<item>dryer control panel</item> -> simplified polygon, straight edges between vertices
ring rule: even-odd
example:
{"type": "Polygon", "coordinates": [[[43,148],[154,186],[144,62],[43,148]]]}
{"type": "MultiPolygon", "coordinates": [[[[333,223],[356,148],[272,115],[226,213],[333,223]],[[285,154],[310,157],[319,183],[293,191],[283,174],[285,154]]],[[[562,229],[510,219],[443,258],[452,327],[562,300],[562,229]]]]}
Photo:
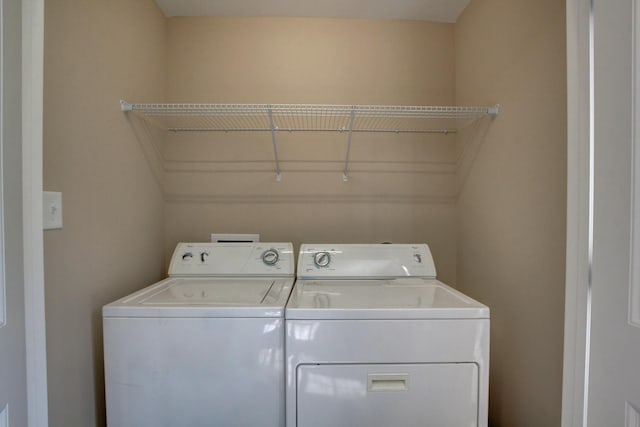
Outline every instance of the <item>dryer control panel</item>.
{"type": "Polygon", "coordinates": [[[433,259],[428,245],[424,244],[303,244],[300,248],[297,277],[303,279],[330,278],[343,278],[347,279],[364,278],[390,278],[409,277],[436,278],[436,271],[433,259]]]}
{"type": "Polygon", "coordinates": [[[175,277],[188,276],[294,276],[294,270],[293,247],[292,243],[270,243],[266,242],[244,243],[217,243],[203,242],[201,243],[179,243],[174,251],[169,269],[169,276],[175,277]]]}

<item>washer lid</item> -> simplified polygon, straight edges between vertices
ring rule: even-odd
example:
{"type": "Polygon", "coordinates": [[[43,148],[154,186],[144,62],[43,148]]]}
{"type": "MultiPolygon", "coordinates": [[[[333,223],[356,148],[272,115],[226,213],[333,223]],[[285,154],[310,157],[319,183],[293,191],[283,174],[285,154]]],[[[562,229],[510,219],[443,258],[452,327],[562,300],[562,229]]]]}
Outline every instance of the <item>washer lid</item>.
{"type": "Polygon", "coordinates": [[[293,284],[293,278],[169,278],[103,307],[103,316],[108,317],[283,317],[284,308],[293,284]]]}
{"type": "Polygon", "coordinates": [[[489,318],[489,308],[480,303],[436,280],[428,279],[401,279],[361,280],[306,280],[297,282],[286,310],[286,319],[449,319],[472,318],[489,318]]]}

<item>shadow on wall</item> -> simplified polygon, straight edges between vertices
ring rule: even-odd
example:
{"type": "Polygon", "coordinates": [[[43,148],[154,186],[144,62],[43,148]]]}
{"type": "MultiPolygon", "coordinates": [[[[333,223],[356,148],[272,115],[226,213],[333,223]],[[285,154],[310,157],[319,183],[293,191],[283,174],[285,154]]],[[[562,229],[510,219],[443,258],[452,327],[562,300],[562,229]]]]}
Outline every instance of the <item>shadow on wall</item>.
{"type": "Polygon", "coordinates": [[[134,114],[125,114],[126,119],[131,127],[142,150],[146,160],[160,191],[164,194],[164,185],[165,181],[164,166],[165,161],[162,149],[162,143],[164,136],[164,132],[151,124],[146,120],[141,117],[134,114]]]}
{"type": "Polygon", "coordinates": [[[466,127],[459,129],[456,140],[458,153],[456,160],[456,172],[457,195],[459,196],[463,189],[469,176],[474,163],[477,156],[480,151],[492,123],[496,117],[491,116],[482,118],[473,122],[466,127]]]}

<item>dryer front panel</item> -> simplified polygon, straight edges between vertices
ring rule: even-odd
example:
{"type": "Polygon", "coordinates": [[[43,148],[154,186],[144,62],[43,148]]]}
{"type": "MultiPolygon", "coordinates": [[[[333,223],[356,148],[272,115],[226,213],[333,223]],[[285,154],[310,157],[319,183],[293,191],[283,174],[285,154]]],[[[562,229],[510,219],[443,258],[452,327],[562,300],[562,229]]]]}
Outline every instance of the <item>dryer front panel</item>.
{"type": "Polygon", "coordinates": [[[300,365],[297,370],[297,427],[347,427],[356,426],[379,427],[411,427],[426,426],[449,427],[478,427],[478,409],[479,387],[478,366],[473,363],[425,363],[421,364],[352,364],[300,365]]]}

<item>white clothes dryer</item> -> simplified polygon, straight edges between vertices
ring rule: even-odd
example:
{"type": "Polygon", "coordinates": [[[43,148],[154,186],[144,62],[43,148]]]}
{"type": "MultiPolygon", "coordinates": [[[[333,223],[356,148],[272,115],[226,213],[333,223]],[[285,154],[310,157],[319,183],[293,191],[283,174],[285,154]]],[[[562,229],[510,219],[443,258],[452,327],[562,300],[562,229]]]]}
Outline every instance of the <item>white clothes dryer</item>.
{"type": "Polygon", "coordinates": [[[486,427],[488,414],[489,334],[489,308],[437,280],[433,259],[427,245],[386,245],[306,244],[301,246],[298,261],[298,278],[286,309],[286,395],[287,427],[345,427],[356,426],[379,427],[486,427]]]}
{"type": "Polygon", "coordinates": [[[104,349],[107,417],[108,427],[153,427],[256,426],[283,427],[285,423],[284,385],[284,309],[294,282],[294,261],[292,243],[181,243],[176,246],[169,269],[169,278],[103,307],[104,349]]]}

